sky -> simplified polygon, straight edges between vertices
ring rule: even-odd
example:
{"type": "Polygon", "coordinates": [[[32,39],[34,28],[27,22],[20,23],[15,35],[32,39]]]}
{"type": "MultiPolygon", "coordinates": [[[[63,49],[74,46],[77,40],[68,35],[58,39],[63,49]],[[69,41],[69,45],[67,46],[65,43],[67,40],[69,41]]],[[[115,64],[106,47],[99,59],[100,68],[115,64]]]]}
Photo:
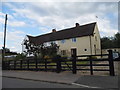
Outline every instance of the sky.
{"type": "Polygon", "coordinates": [[[48,2],[36,2],[34,1],[24,2],[17,0],[20,2],[10,2],[5,0],[4,2],[0,3],[0,48],[4,47],[3,46],[3,37],[5,18],[5,14],[8,14],[7,26],[7,30],[6,47],[15,52],[21,52],[22,50],[22,45],[21,47],[22,42],[26,35],[30,35],[35,36],[45,34],[51,32],[54,27],[57,31],[67,28],[74,27],[75,25],[75,23],[79,23],[80,25],[89,24],[87,23],[97,22],[98,27],[100,34],[101,37],[108,36],[108,37],[113,36],[114,36],[114,34],[118,32],[118,3],[116,2],[80,2],[76,1],[72,2],[59,2],[61,1],[55,2],[56,1],[48,2]]]}

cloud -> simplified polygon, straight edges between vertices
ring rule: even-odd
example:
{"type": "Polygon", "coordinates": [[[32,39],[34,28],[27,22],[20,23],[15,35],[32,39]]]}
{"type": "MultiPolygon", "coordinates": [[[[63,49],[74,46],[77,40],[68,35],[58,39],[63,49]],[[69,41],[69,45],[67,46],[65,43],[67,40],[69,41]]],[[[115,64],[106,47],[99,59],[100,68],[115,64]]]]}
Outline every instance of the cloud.
{"type": "Polygon", "coordinates": [[[120,0],[43,0],[45,1],[41,0],[35,0],[37,1],[33,0],[16,0],[18,1],[14,0],[4,0],[1,2],[118,2],[120,0]]]}
{"type": "MultiPolygon", "coordinates": [[[[23,21],[16,20],[12,15],[8,14],[7,17],[8,17],[7,24],[8,22],[8,26],[15,27],[23,27],[28,25],[23,21]]],[[[1,12],[0,13],[0,24],[5,24],[5,14],[1,12]]]]}
{"type": "MultiPolygon", "coordinates": [[[[117,12],[117,3],[85,3],[82,2],[82,3],[77,2],[73,3],[61,3],[51,2],[49,3],[45,2],[41,2],[39,3],[29,3],[22,5],[24,6],[24,10],[22,7],[21,9],[16,7],[17,8],[13,8],[14,14],[15,15],[28,18],[29,19],[35,22],[37,26],[46,26],[52,28],[62,29],[66,27],[72,27],[70,26],[75,24],[73,23],[80,22],[78,23],[83,24],[91,21],[91,22],[96,20],[95,18],[96,14],[99,18],[100,19],[105,21],[103,17],[107,17],[106,14],[112,13],[116,14],[117,12]]],[[[108,26],[111,26],[109,25],[113,22],[110,22],[108,26]]],[[[103,23],[107,25],[109,23],[103,23]]],[[[101,21],[100,23],[102,23],[101,21]]]]}
{"type": "MultiPolygon", "coordinates": [[[[64,27],[69,27],[75,23],[75,21],[80,22],[80,24],[87,23],[89,20],[94,21],[97,19],[93,18],[97,15],[100,19],[104,19],[102,18],[107,16],[104,14],[114,13],[112,14],[117,14],[117,3],[98,3],[94,2],[90,3],[80,2],[81,3],[77,2],[71,3],[69,2],[65,3],[49,2],[31,3],[28,2],[27,4],[25,3],[20,3],[23,7],[20,8],[14,5],[8,4],[9,8],[10,6],[14,12],[13,15],[17,17],[22,17],[30,19],[32,21],[36,22],[36,25],[39,26],[46,26],[48,27],[62,29],[64,27]]],[[[26,23],[22,22],[21,24],[18,24],[15,26],[20,25],[24,26],[24,24],[26,23]]],[[[19,4],[18,5],[19,7],[19,4]]]]}
{"type": "Polygon", "coordinates": [[[10,22],[9,20],[8,24],[13,27],[21,27],[26,26],[26,23],[21,21],[16,21],[10,22]]]}
{"type": "MultiPolygon", "coordinates": [[[[21,45],[23,40],[25,36],[25,33],[19,30],[9,30],[8,32],[7,30],[6,39],[6,44],[8,48],[10,48],[11,51],[16,51],[20,52],[21,50],[21,45]],[[13,47],[14,47],[14,48],[13,49],[13,47]]],[[[3,41],[3,32],[0,32],[0,40],[3,41]]],[[[1,46],[3,46],[2,44],[1,46]]],[[[1,43],[2,43],[2,42],[1,41],[1,43]]],[[[0,48],[1,48],[1,47],[0,46],[0,48]]]]}
{"type": "MultiPolygon", "coordinates": [[[[109,3],[100,2],[102,3],[95,2],[91,2],[87,3],[83,2],[45,2],[24,2],[26,3],[20,2],[22,3],[3,3],[13,12],[9,14],[9,25],[12,27],[22,27],[31,26],[36,29],[37,27],[41,32],[40,34],[51,32],[52,29],[55,28],[58,30],[64,29],[67,28],[74,27],[76,22],[80,23],[80,25],[98,21],[98,25],[101,36],[112,36],[118,31],[117,24],[118,14],[118,9],[117,3],[113,3],[107,2],[109,3]],[[22,20],[18,20],[18,18],[22,18],[22,20]],[[98,16],[98,18],[95,17],[98,16]]],[[[14,50],[17,49],[15,50],[19,49],[20,43],[19,41],[22,41],[24,37],[24,32],[22,32],[18,30],[18,32],[16,31],[11,31],[9,32],[8,39],[10,39],[10,41],[15,41],[14,45],[16,45],[16,47],[14,47],[14,50]]],[[[2,21],[4,20],[3,17],[0,17],[1,22],[2,21]]],[[[11,48],[12,50],[13,48],[12,43],[11,46],[9,45],[11,48]]],[[[36,32],[37,32],[37,30],[35,31],[36,32]]],[[[95,1],[97,0],[93,0],[95,1]]],[[[0,14],[2,14],[1,12],[0,14]]],[[[17,30],[16,28],[15,30],[17,30]]]]}
{"type": "Polygon", "coordinates": [[[23,37],[25,33],[21,31],[17,30],[13,31],[8,31],[7,35],[7,39],[12,41],[21,42],[19,41],[23,40],[24,37],[23,37]]]}

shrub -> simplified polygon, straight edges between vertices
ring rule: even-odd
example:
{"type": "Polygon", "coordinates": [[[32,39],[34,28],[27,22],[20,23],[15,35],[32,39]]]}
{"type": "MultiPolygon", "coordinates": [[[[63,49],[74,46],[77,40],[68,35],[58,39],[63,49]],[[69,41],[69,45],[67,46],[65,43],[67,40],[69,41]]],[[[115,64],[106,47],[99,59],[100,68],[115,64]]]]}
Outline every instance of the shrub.
{"type": "Polygon", "coordinates": [[[53,57],[52,60],[53,62],[57,62],[57,60],[61,60],[61,56],[59,55],[57,55],[53,57]]]}
{"type": "Polygon", "coordinates": [[[27,56],[25,54],[21,53],[22,54],[18,54],[15,58],[15,60],[18,60],[23,59],[27,56]]]}

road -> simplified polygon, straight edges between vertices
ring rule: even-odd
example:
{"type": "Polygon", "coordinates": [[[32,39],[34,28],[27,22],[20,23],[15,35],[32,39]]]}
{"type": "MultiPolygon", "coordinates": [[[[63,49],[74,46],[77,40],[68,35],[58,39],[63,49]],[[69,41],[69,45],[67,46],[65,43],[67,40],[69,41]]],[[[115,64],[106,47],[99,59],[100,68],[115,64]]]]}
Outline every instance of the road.
{"type": "MultiPolygon", "coordinates": [[[[35,89],[40,88],[84,88],[82,86],[72,85],[62,84],[54,83],[44,82],[38,81],[26,80],[14,78],[10,78],[4,77],[2,79],[2,86],[3,90],[5,89],[3,88],[37,88],[35,89]]],[[[117,89],[113,89],[103,88],[105,89],[101,88],[102,89],[98,88],[91,88],[94,90],[119,90],[117,89]]],[[[87,90],[86,88],[85,90],[87,90]]]]}
{"type": "Polygon", "coordinates": [[[42,82],[38,81],[26,80],[13,78],[9,78],[3,77],[2,80],[3,80],[2,84],[2,88],[81,88],[79,86],[73,85],[62,84],[54,83],[42,82]]]}

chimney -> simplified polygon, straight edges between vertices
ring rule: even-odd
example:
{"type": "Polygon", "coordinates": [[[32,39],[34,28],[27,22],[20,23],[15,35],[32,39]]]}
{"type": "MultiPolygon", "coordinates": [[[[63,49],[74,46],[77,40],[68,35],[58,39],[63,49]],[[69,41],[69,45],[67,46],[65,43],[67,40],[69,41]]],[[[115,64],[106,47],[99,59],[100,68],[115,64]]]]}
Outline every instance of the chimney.
{"type": "Polygon", "coordinates": [[[76,27],[79,27],[80,26],[79,23],[75,23],[76,27]]]}
{"type": "Polygon", "coordinates": [[[52,32],[56,32],[56,29],[52,29],[52,32]]]}

